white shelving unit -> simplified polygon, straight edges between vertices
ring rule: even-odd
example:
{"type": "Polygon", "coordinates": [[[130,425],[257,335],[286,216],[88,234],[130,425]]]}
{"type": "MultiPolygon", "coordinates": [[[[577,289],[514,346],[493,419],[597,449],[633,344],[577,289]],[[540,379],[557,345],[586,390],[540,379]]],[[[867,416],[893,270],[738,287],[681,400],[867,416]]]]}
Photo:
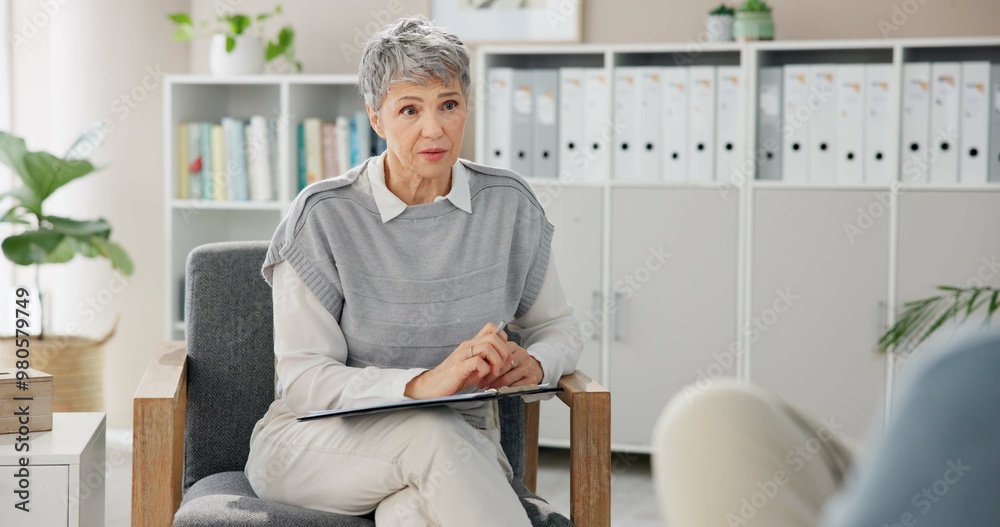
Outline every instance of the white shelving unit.
{"type": "Polygon", "coordinates": [[[338,116],[349,116],[365,107],[356,87],[356,77],[352,75],[261,75],[221,78],[198,75],[169,75],[165,78],[164,101],[164,150],[166,157],[164,176],[164,193],[168,198],[165,213],[167,267],[164,286],[168,305],[164,326],[167,339],[184,339],[182,291],[186,259],[191,250],[201,244],[218,241],[269,240],[297,193],[296,127],[303,118],[314,117],[332,120],[338,116]],[[278,164],[276,200],[269,202],[177,199],[177,125],[189,121],[219,121],[225,116],[248,118],[253,115],[278,118],[278,164]]]}
{"type": "MultiPolygon", "coordinates": [[[[880,402],[890,406],[896,359],[875,354],[875,342],[906,301],[932,294],[935,284],[963,285],[984,274],[986,284],[1000,285],[1000,273],[990,267],[1000,249],[1000,185],[935,185],[900,181],[901,71],[905,62],[982,60],[1000,64],[1000,38],[950,38],[946,39],[802,41],[713,44],[522,46],[485,46],[478,49],[477,86],[487,86],[487,71],[493,67],[527,68],[602,67],[612,80],[616,66],[669,65],[740,65],[742,73],[743,108],[742,147],[752,169],[739,180],[705,183],[616,181],[611,167],[605,181],[581,183],[527,177],[556,227],[554,251],[566,295],[580,319],[601,321],[585,348],[580,368],[598,377],[612,392],[612,445],[615,450],[648,452],[652,426],[669,398],[688,384],[720,376],[759,383],[821,418],[831,418],[855,439],[881,430],[868,427],[880,402]],[[892,65],[891,118],[896,125],[886,160],[896,178],[889,183],[823,184],[756,180],[757,72],[763,66],[812,63],[880,63],[892,65]],[[847,237],[843,227],[859,222],[860,210],[881,210],[859,236],[847,237]],[[646,269],[650,250],[661,247],[670,255],[660,270],[646,269]],[[789,291],[796,298],[778,312],[773,305],[789,291]]],[[[568,414],[556,403],[543,403],[541,445],[568,446],[568,414]]],[[[487,159],[486,95],[476,98],[476,159],[487,159]]]]}

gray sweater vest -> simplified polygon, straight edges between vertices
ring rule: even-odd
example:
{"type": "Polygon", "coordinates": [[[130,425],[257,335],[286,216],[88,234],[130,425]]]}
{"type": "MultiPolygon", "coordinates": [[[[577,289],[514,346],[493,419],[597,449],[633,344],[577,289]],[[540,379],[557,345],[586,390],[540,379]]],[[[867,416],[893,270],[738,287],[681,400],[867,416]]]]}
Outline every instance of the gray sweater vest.
{"type": "Polygon", "coordinates": [[[528,185],[517,173],[460,160],[468,169],[473,214],[468,214],[447,200],[408,206],[402,214],[383,224],[373,197],[350,186],[359,177],[364,177],[364,163],[343,175],[307,186],[296,198],[273,236],[262,270],[264,278],[272,285],[272,266],[286,259],[323,306],[338,319],[348,346],[348,367],[431,368],[443,361],[460,343],[473,337],[488,322],[510,321],[529,310],[540,289],[548,262],[554,228],[528,185]]]}

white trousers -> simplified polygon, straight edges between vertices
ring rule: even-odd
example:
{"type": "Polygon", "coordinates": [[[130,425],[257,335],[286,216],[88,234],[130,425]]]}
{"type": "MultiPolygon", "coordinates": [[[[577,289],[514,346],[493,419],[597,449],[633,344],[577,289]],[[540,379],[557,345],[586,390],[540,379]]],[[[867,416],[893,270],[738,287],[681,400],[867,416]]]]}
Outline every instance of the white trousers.
{"type": "Polygon", "coordinates": [[[819,525],[823,507],[840,487],[858,449],[851,440],[838,434],[840,424],[830,419],[814,420],[776,396],[756,386],[727,381],[715,383],[705,390],[689,388],[676,395],[658,420],[653,439],[653,464],[655,484],[661,511],[670,526],[686,527],[747,526],[776,527],[805,527],[819,525]]]}
{"type": "Polygon", "coordinates": [[[441,526],[466,526],[530,527],[531,523],[511,485],[512,470],[500,445],[500,432],[495,402],[466,412],[469,421],[453,409],[444,407],[415,409],[374,415],[300,422],[280,399],[274,402],[252,431],[250,452],[245,472],[258,497],[302,507],[350,515],[364,515],[374,510],[377,525],[414,527],[441,526]]]}

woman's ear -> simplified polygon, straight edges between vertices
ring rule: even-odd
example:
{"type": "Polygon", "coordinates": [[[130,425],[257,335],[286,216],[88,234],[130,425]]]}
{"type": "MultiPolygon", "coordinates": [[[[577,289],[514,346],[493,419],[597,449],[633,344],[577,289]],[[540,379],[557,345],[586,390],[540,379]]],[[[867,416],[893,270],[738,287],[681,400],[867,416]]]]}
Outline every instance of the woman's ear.
{"type": "Polygon", "coordinates": [[[371,108],[367,103],[365,106],[369,119],[371,125],[374,130],[378,135],[380,137],[384,139],[385,137],[380,125],[379,114],[371,109],[371,108]]]}

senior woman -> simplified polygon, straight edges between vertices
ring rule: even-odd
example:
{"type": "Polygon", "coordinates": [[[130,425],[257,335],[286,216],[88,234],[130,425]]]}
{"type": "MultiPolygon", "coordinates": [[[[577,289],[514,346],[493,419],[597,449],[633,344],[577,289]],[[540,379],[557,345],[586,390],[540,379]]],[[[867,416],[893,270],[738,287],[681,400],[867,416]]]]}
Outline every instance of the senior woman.
{"type": "Polygon", "coordinates": [[[511,485],[512,471],[501,447],[496,403],[476,403],[460,408],[430,408],[351,418],[298,422],[295,417],[308,411],[450,395],[467,389],[549,383],[574,370],[582,347],[579,325],[563,293],[550,252],[553,228],[528,185],[515,173],[458,159],[468,114],[469,50],[454,36],[418,16],[388,25],[370,39],[362,54],[359,82],[372,127],[387,143],[388,150],[340,176],[311,185],[300,193],[276,231],[262,270],[273,289],[277,398],[253,431],[246,473],[256,493],[266,499],[349,515],[374,513],[378,525],[527,526],[531,524],[511,485]],[[524,340],[521,348],[490,321],[508,320],[524,340]]]}

